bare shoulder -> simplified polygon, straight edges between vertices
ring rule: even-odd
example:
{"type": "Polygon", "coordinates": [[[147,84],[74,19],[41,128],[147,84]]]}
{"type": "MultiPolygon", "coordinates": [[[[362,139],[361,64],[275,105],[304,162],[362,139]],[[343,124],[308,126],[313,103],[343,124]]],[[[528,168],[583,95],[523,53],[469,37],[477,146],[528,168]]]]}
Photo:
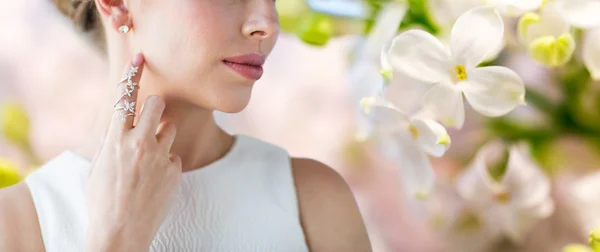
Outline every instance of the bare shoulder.
{"type": "Polygon", "coordinates": [[[32,251],[45,251],[41,236],[37,214],[35,210],[29,189],[26,184],[23,182],[7,188],[0,189],[0,251],[21,251],[25,252],[32,251]]]}
{"type": "Polygon", "coordinates": [[[311,159],[297,158],[292,158],[291,162],[297,191],[302,225],[311,251],[342,251],[349,252],[354,251],[358,252],[371,251],[371,247],[364,223],[352,192],[343,178],[334,170],[325,164],[311,159]]]}

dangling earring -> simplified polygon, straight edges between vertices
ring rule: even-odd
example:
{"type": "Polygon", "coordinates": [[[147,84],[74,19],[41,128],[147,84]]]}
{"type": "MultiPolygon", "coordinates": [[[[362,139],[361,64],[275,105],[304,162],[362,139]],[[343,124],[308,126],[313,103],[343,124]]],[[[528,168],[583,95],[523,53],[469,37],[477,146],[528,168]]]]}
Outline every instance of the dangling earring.
{"type": "Polygon", "coordinates": [[[125,34],[130,30],[129,26],[127,25],[123,25],[118,28],[118,29],[120,33],[125,34]]]}

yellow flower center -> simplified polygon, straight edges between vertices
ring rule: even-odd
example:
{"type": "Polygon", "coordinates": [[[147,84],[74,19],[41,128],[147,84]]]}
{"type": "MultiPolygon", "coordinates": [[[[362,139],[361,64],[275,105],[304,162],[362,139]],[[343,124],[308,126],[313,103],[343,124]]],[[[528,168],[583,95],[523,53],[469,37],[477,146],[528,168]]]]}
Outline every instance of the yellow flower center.
{"type": "Polygon", "coordinates": [[[445,134],[438,138],[438,140],[436,144],[447,145],[449,145],[451,143],[451,139],[449,135],[447,134],[445,134]]]}
{"type": "Polygon", "coordinates": [[[417,138],[420,134],[419,130],[415,127],[416,126],[411,125],[409,127],[410,134],[411,133],[414,138],[417,138]]]}
{"type": "Polygon", "coordinates": [[[375,97],[364,97],[366,98],[362,98],[360,102],[360,105],[365,113],[365,114],[369,114],[371,111],[373,106],[375,105],[376,101],[375,97]]]}
{"type": "Polygon", "coordinates": [[[460,64],[455,67],[456,77],[457,80],[462,81],[466,80],[467,78],[467,73],[465,68],[464,65],[460,64]]]}
{"type": "Polygon", "coordinates": [[[483,221],[480,216],[475,213],[468,210],[463,210],[459,215],[456,221],[456,228],[458,232],[463,233],[468,233],[473,232],[478,230],[482,227],[483,223],[483,221]]]}
{"type": "Polygon", "coordinates": [[[495,194],[495,199],[501,204],[506,204],[511,200],[511,196],[510,193],[503,191],[505,192],[500,192],[495,194]]]}
{"type": "Polygon", "coordinates": [[[381,70],[380,73],[384,78],[385,84],[389,84],[392,81],[393,77],[393,70],[389,68],[385,68],[381,70]]]}

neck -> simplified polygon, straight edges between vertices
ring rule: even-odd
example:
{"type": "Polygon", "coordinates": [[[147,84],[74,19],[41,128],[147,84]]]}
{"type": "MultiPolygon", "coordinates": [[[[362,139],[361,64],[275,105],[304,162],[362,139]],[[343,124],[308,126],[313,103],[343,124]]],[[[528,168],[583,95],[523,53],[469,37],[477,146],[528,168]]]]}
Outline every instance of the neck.
{"type": "MultiPolygon", "coordinates": [[[[152,85],[151,75],[146,75],[140,82],[141,89],[139,91],[136,106],[136,117],[134,121],[134,125],[137,123],[143,102],[151,95],[158,95],[164,98],[166,106],[161,118],[161,122],[167,121],[175,125],[177,130],[176,138],[170,151],[177,154],[182,158],[182,167],[183,171],[187,171],[202,167],[222,157],[229,149],[233,143],[233,137],[222,130],[216,123],[214,119],[212,110],[208,110],[191,103],[184,101],[173,95],[161,90],[157,85],[152,85]]],[[[162,87],[170,85],[166,82],[159,82],[162,87]]]]}
{"type": "MultiPolygon", "coordinates": [[[[152,69],[146,65],[139,86],[136,104],[136,116],[134,120],[135,126],[145,100],[151,95],[160,95],[165,101],[166,106],[160,122],[168,121],[176,126],[177,131],[175,140],[170,151],[180,156],[182,160],[182,168],[184,172],[203,167],[215,161],[225,155],[232,146],[234,139],[217,125],[214,119],[212,110],[208,110],[183,100],[165,88],[171,86],[168,82],[153,73],[152,69]]],[[[109,48],[118,50],[110,50],[108,57],[110,72],[109,82],[107,86],[104,101],[108,101],[98,110],[104,116],[99,116],[93,131],[94,136],[76,151],[90,160],[98,147],[104,130],[108,127],[112,116],[112,105],[115,101],[109,101],[109,97],[113,95],[116,84],[123,76],[124,67],[135,53],[127,50],[125,46],[114,46],[109,43],[109,48]]]]}

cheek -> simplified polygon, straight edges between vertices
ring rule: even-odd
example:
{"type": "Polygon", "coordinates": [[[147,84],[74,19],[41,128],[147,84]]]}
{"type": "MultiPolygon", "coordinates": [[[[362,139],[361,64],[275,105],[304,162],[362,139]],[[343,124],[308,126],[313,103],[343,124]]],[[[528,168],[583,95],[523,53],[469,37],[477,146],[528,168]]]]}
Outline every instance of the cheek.
{"type": "Polygon", "coordinates": [[[228,13],[221,3],[211,1],[170,0],[155,4],[152,13],[149,9],[145,12],[139,32],[139,44],[142,50],[154,64],[159,74],[170,81],[177,82],[187,82],[208,71],[215,65],[220,62],[220,58],[224,55],[227,41],[231,38],[232,31],[238,31],[230,26],[233,25],[230,18],[224,18],[232,16],[232,12],[228,13]]]}
{"type": "Polygon", "coordinates": [[[222,45],[228,38],[228,31],[233,30],[227,24],[227,14],[221,12],[221,7],[210,3],[213,1],[191,1],[196,4],[190,4],[189,8],[180,12],[180,15],[176,16],[178,25],[175,34],[177,46],[183,50],[187,50],[186,54],[197,56],[202,56],[197,54],[215,53],[219,51],[219,48],[214,48],[214,46],[222,45]],[[197,3],[206,3],[202,5],[197,3]]]}

